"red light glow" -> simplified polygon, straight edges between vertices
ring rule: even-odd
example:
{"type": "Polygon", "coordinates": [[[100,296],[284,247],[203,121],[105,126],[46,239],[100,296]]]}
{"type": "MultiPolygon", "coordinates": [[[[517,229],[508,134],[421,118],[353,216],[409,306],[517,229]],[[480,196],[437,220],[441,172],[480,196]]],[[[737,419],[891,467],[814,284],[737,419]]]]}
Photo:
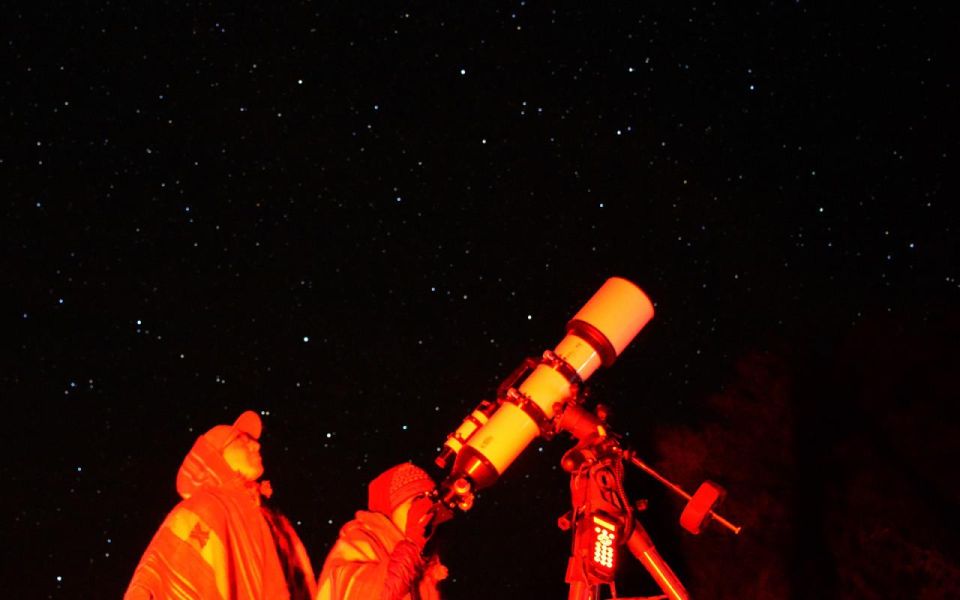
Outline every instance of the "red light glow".
{"type": "Polygon", "coordinates": [[[596,516],[593,516],[594,528],[595,533],[593,562],[604,569],[613,570],[615,562],[616,536],[616,526],[596,516]]]}

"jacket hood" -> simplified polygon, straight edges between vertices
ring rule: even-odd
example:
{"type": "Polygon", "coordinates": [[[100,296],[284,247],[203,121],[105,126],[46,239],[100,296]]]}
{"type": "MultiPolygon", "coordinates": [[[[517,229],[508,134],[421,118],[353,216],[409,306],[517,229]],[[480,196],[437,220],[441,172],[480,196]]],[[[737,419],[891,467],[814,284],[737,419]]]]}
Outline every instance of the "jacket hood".
{"type": "Polygon", "coordinates": [[[178,494],[185,499],[190,497],[203,487],[220,488],[230,484],[237,484],[243,481],[242,477],[230,468],[220,452],[202,434],[196,441],[180,466],[177,476],[176,485],[178,494]]]}

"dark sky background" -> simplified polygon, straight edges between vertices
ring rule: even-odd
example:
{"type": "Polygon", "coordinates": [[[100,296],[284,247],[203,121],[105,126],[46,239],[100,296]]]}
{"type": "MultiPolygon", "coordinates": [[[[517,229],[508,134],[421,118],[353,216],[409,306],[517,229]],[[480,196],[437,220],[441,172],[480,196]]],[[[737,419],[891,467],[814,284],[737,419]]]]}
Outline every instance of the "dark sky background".
{"type": "MultiPolygon", "coordinates": [[[[888,3],[860,6],[776,1],[743,4],[513,2],[496,6],[334,3],[59,3],[7,9],[1,28],[5,68],[0,72],[3,320],[3,553],[4,588],[8,597],[119,598],[145,546],[174,502],[176,469],[197,435],[249,408],[265,415],[264,457],[276,504],[295,521],[318,569],[341,524],[366,502],[365,484],[384,468],[408,458],[428,466],[448,432],[522,360],[557,344],[567,320],[610,275],[628,277],[649,292],[658,314],[616,364],[591,379],[593,399],[612,406],[611,425],[644,457],[691,491],[706,477],[728,487],[724,513],[746,528],[738,538],[715,527],[694,538],[676,524],[683,504],[638,470],[628,472],[628,493],[651,502],[642,519],[662,553],[696,598],[960,597],[957,383],[960,318],[956,195],[946,191],[957,172],[956,19],[945,10],[888,3]]],[[[442,527],[437,542],[452,573],[444,592],[451,599],[564,597],[569,538],[554,523],[568,507],[567,478],[557,465],[570,440],[535,441],[469,513],[442,527]]],[[[618,579],[622,595],[652,594],[657,590],[637,563],[626,561],[618,579]]]]}

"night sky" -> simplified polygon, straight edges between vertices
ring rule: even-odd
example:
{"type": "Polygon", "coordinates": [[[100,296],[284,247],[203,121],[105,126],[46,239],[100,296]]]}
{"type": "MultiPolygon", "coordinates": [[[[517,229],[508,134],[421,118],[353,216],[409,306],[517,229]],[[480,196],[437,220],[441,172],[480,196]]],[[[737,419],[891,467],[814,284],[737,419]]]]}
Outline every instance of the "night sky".
{"type": "MultiPolygon", "coordinates": [[[[956,17],[936,8],[777,1],[745,4],[515,2],[496,6],[336,3],[59,3],[7,9],[1,28],[5,68],[0,70],[3,334],[2,570],[7,597],[117,598],[148,542],[175,501],[176,470],[197,435],[252,408],[264,416],[263,454],[276,505],[292,518],[318,569],[340,526],[365,504],[368,480],[403,459],[429,466],[445,436],[527,356],[537,356],[561,340],[566,322],[609,276],[624,276],[641,286],[655,302],[657,315],[614,365],[591,378],[591,402],[604,402],[623,441],[692,492],[707,477],[730,491],[722,512],[746,529],[737,537],[715,527],[694,538],[676,524],[683,505],[640,471],[628,471],[627,492],[650,503],[640,519],[695,598],[960,597],[958,443],[960,303],[956,195],[947,191],[958,170],[956,17]]],[[[536,440],[470,512],[441,527],[436,542],[452,575],[443,589],[451,599],[564,597],[569,538],[555,526],[570,501],[559,459],[572,440],[536,440]]],[[[622,595],[657,592],[639,564],[624,561],[618,587],[622,595]]]]}

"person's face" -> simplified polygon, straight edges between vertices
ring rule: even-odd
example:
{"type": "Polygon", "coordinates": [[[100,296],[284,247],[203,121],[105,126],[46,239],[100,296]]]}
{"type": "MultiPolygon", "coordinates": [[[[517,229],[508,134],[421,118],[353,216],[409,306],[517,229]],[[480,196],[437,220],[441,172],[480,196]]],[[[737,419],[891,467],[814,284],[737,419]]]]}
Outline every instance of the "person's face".
{"type": "Polygon", "coordinates": [[[226,446],[223,451],[224,458],[230,468],[239,473],[249,481],[256,481],[263,473],[264,469],[260,452],[260,445],[258,441],[245,434],[241,433],[226,446]]]}
{"type": "Polygon", "coordinates": [[[432,508],[434,503],[429,494],[420,494],[405,501],[396,507],[390,516],[395,525],[402,531],[406,531],[408,520],[410,515],[419,520],[429,521],[432,516],[432,508]]]}

